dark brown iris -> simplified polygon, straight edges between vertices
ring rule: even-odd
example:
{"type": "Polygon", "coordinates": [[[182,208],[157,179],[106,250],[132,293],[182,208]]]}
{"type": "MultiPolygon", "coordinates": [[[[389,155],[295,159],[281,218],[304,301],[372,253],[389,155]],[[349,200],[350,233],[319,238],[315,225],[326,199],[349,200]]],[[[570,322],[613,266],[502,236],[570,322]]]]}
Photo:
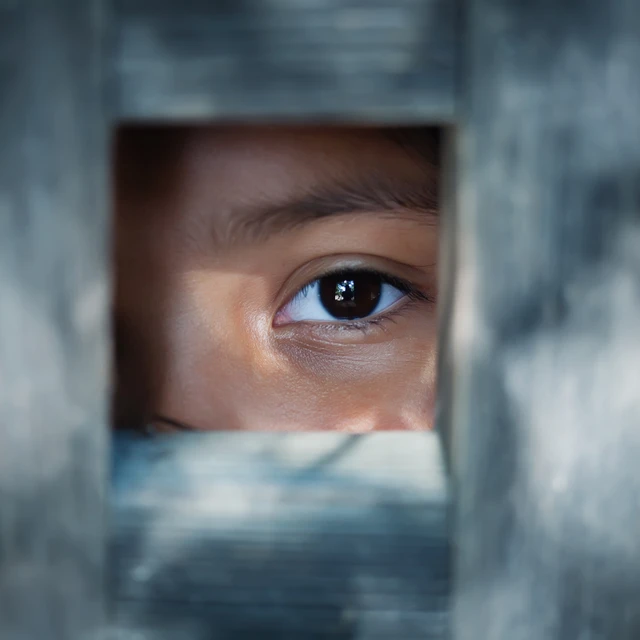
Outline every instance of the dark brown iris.
{"type": "Polygon", "coordinates": [[[326,311],[337,319],[356,319],[365,317],[371,314],[377,306],[381,295],[382,281],[380,276],[372,273],[353,271],[346,271],[320,278],[319,287],[320,300],[326,311]]]}

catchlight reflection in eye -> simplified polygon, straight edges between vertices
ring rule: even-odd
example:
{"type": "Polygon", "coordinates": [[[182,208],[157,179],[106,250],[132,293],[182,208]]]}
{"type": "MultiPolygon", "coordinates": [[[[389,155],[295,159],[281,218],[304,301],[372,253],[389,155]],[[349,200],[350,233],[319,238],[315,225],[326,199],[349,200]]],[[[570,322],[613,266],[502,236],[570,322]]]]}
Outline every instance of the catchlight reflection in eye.
{"type": "Polygon", "coordinates": [[[385,281],[383,274],[364,271],[343,271],[316,279],[301,289],[280,312],[281,322],[300,322],[304,321],[327,322],[345,321],[365,318],[378,314],[392,306],[406,295],[406,291],[400,287],[385,281]]]}

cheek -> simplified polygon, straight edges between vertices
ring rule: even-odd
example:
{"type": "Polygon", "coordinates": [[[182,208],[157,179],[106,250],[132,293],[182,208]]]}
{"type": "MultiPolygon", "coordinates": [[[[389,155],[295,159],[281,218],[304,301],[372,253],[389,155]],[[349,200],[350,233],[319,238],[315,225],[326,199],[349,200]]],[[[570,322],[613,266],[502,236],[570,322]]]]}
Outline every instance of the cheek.
{"type": "Polygon", "coordinates": [[[201,347],[192,350],[192,358],[183,358],[182,370],[174,369],[165,397],[167,413],[183,416],[184,420],[204,429],[234,429],[280,431],[311,430],[337,430],[349,432],[363,432],[388,429],[430,429],[433,421],[433,399],[435,395],[435,369],[431,357],[398,360],[395,366],[372,365],[369,361],[354,357],[349,361],[324,355],[321,362],[314,358],[315,367],[279,358],[271,353],[239,353],[227,348],[214,347],[203,338],[197,341],[201,347]]]}
{"type": "Polygon", "coordinates": [[[227,274],[223,283],[213,279],[192,278],[175,289],[171,307],[173,311],[167,324],[167,373],[157,412],[178,419],[202,429],[287,430],[338,430],[350,432],[364,432],[381,429],[426,429],[432,426],[435,389],[435,334],[430,325],[398,339],[374,344],[338,345],[324,342],[313,345],[289,339],[283,341],[274,339],[269,317],[261,316],[260,285],[240,276],[235,280],[227,274]],[[239,288],[246,292],[242,299],[255,301],[255,309],[249,308],[236,295],[239,288]]]}
{"type": "Polygon", "coordinates": [[[255,315],[245,308],[237,295],[238,290],[244,291],[248,299],[254,298],[250,280],[229,273],[220,279],[190,274],[173,287],[172,310],[166,325],[168,351],[165,382],[159,411],[182,416],[184,420],[202,428],[231,429],[239,428],[239,417],[236,410],[252,398],[254,389],[273,372],[273,363],[265,350],[255,315]]]}
{"type": "Polygon", "coordinates": [[[374,430],[422,430],[432,428],[435,402],[435,339],[383,347],[377,345],[340,355],[305,351],[304,355],[298,356],[293,360],[287,378],[281,382],[288,404],[299,417],[305,416],[302,428],[317,430],[332,429],[351,432],[366,432],[374,430]]]}

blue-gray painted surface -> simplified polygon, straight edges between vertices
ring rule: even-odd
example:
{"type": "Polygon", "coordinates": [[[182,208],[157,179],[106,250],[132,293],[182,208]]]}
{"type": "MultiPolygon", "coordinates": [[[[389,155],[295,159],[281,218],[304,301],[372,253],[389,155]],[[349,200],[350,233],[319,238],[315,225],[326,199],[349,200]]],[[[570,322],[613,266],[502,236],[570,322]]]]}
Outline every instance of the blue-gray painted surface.
{"type": "Polygon", "coordinates": [[[217,433],[146,438],[118,436],[115,443],[112,502],[111,591],[114,607],[114,630],[121,634],[140,633],[158,640],[317,638],[354,640],[443,638],[448,627],[448,594],[450,590],[450,552],[448,540],[448,496],[439,441],[435,434],[379,434],[364,436],[331,433],[309,434],[217,433]]]}

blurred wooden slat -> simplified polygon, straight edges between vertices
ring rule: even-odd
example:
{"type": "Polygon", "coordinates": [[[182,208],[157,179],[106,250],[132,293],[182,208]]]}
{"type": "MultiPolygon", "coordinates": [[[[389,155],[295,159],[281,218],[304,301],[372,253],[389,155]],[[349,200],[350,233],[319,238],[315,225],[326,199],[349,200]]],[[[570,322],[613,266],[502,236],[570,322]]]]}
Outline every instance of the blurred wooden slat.
{"type": "Polygon", "coordinates": [[[465,87],[457,145],[459,168],[452,237],[454,266],[449,339],[443,346],[449,365],[439,383],[449,398],[443,416],[452,429],[456,496],[456,591],[454,613],[455,640],[587,640],[637,640],[640,636],[640,198],[640,5],[636,0],[468,0],[465,5],[465,87]]]}
{"type": "Polygon", "coordinates": [[[278,121],[309,119],[404,122],[447,121],[453,117],[455,97],[456,5],[448,0],[317,0],[313,2],[290,0],[115,0],[112,73],[116,112],[122,119],[223,120],[272,119],[278,121]]]}
{"type": "Polygon", "coordinates": [[[107,477],[108,307],[106,123],[102,108],[101,44],[104,25],[101,2],[94,0],[0,0],[0,639],[9,640],[88,638],[103,622],[103,528],[107,477]]]}
{"type": "Polygon", "coordinates": [[[338,434],[248,434],[212,433],[148,438],[119,435],[115,442],[112,504],[111,587],[114,600],[114,631],[148,633],[154,640],[252,638],[348,638],[353,640],[444,638],[448,623],[449,551],[447,524],[447,491],[438,439],[434,434],[380,434],[361,436],[338,434]]]}

